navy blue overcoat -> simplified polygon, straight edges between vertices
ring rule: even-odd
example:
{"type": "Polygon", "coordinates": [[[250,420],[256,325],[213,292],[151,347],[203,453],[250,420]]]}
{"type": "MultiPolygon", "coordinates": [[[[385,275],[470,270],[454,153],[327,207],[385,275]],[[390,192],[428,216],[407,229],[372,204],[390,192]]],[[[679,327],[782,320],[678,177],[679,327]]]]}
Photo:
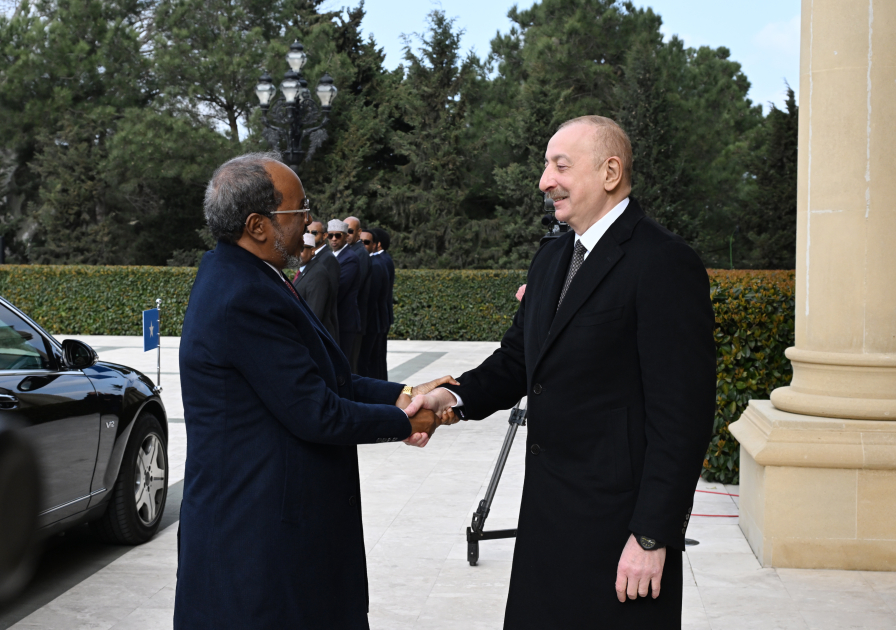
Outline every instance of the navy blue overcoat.
{"type": "Polygon", "coordinates": [[[293,295],[282,276],[256,256],[235,245],[221,242],[203,258],[191,294],[180,345],[180,368],[188,446],[179,536],[179,560],[174,625],[177,629],[367,629],[368,593],[356,444],[399,440],[409,436],[410,424],[404,412],[393,406],[402,385],[352,376],[347,359],[304,302],[293,295]]]}

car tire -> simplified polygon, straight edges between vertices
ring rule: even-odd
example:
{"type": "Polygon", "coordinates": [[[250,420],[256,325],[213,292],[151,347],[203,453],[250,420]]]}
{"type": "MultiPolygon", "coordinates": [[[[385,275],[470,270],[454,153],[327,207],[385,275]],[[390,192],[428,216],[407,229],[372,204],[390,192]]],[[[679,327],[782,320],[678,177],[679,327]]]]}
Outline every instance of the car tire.
{"type": "Polygon", "coordinates": [[[95,532],[104,542],[132,545],[142,544],[151,539],[159,529],[167,498],[168,464],[166,441],[158,419],[150,413],[143,413],[137,419],[124,454],[110,501],[102,517],[90,524],[95,532]]]}

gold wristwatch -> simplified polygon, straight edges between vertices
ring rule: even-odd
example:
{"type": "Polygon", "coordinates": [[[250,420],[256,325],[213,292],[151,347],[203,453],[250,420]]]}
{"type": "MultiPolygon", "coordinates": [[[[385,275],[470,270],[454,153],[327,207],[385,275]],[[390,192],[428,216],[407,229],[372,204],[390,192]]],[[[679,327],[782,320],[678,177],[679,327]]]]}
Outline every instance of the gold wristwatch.
{"type": "Polygon", "coordinates": [[[409,385],[405,385],[402,390],[401,393],[413,397],[412,390],[413,392],[413,387],[409,385]]]}

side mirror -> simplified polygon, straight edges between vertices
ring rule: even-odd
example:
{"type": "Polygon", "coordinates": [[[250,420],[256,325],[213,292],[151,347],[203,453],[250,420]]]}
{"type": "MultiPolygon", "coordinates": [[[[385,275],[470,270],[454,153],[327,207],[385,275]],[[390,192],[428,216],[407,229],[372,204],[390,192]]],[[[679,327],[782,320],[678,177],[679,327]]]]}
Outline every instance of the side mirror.
{"type": "Polygon", "coordinates": [[[77,370],[89,367],[95,364],[98,360],[98,355],[90,346],[80,341],[72,339],[67,339],[62,342],[63,356],[63,361],[66,368],[77,370]]]}

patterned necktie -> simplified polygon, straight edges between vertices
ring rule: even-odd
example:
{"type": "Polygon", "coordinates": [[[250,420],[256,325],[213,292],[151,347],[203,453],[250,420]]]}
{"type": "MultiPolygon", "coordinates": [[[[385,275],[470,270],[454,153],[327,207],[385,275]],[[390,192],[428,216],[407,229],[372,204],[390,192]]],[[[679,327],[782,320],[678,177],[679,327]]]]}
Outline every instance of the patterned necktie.
{"type": "Polygon", "coordinates": [[[286,285],[290,291],[295,297],[298,300],[300,300],[299,296],[297,292],[291,283],[286,277],[281,275],[282,278],[286,285]]]}
{"type": "Polygon", "coordinates": [[[557,307],[557,311],[565,296],[573,278],[584,262],[584,257],[587,250],[580,240],[576,242],[576,243],[573,255],[565,282],[557,307]]]}

